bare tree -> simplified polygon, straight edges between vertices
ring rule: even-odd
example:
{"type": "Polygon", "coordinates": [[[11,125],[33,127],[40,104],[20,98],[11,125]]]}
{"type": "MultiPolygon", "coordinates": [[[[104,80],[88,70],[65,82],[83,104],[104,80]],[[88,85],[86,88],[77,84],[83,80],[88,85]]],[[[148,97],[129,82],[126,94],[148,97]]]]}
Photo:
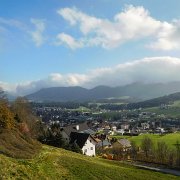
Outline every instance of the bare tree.
{"type": "Polygon", "coordinates": [[[18,97],[14,102],[12,105],[12,111],[14,112],[17,123],[19,123],[20,129],[24,130],[22,131],[27,130],[24,132],[29,132],[31,135],[35,137],[37,134],[39,130],[38,128],[37,130],[38,119],[32,112],[32,110],[30,104],[27,99],[26,99],[22,97],[18,97]]]}
{"type": "Polygon", "coordinates": [[[160,141],[157,143],[156,156],[157,154],[157,159],[158,159],[160,163],[165,163],[167,161],[168,151],[168,147],[166,143],[162,141],[160,141]]]}
{"type": "Polygon", "coordinates": [[[138,148],[136,145],[136,144],[133,140],[131,143],[131,149],[130,153],[131,151],[131,156],[133,160],[135,160],[137,156],[138,148]]]}
{"type": "Polygon", "coordinates": [[[180,166],[180,142],[178,141],[177,140],[175,145],[176,149],[176,164],[179,168],[180,166]]]}
{"type": "Polygon", "coordinates": [[[170,150],[168,153],[168,165],[172,167],[174,164],[174,162],[176,154],[174,150],[170,150]]]}
{"type": "Polygon", "coordinates": [[[153,145],[153,143],[151,139],[149,137],[145,136],[142,140],[142,142],[141,147],[144,152],[146,156],[146,158],[148,158],[152,149],[153,145]]]}

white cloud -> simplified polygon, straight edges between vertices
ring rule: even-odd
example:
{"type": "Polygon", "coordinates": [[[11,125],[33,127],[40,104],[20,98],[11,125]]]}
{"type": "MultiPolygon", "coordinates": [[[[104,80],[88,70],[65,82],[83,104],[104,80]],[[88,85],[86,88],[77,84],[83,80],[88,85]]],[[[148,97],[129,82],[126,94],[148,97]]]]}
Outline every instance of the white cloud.
{"type": "Polygon", "coordinates": [[[58,45],[64,44],[71,48],[71,49],[75,49],[83,47],[83,42],[79,41],[76,41],[73,37],[69,35],[64,33],[61,33],[57,35],[57,40],[55,44],[58,45]]]}
{"type": "MultiPolygon", "coordinates": [[[[122,12],[115,14],[115,15],[112,21],[105,19],[97,18],[93,16],[88,15],[82,12],[75,8],[63,8],[58,10],[58,14],[62,16],[66,20],[70,23],[71,26],[78,26],[82,34],[80,40],[84,44],[78,47],[91,46],[98,45],[104,48],[112,48],[117,47],[123,43],[135,39],[140,39],[146,37],[150,37],[154,38],[155,43],[150,43],[149,47],[154,49],[169,50],[176,49],[180,49],[180,45],[178,38],[179,40],[180,25],[179,21],[174,22],[170,23],[160,21],[150,16],[149,12],[141,6],[135,7],[131,5],[126,7],[122,12]],[[83,38],[85,39],[83,42],[83,38]]],[[[68,46],[70,45],[66,42],[65,42],[68,46]]]]}
{"type": "Polygon", "coordinates": [[[6,35],[7,33],[6,37],[7,41],[10,37],[13,37],[13,34],[11,33],[14,33],[12,29],[10,28],[14,28],[20,30],[22,33],[27,34],[31,37],[32,41],[34,41],[35,45],[38,47],[42,45],[45,41],[46,39],[43,34],[45,30],[45,21],[40,19],[35,19],[31,18],[30,21],[35,27],[34,30],[30,30],[30,28],[25,24],[20,21],[19,21],[15,19],[8,19],[0,17],[0,34],[3,38],[5,33],[6,35]]]}
{"type": "Polygon", "coordinates": [[[11,92],[16,92],[16,85],[4,82],[0,81],[0,90],[2,87],[3,90],[11,92]]]}
{"type": "Polygon", "coordinates": [[[16,29],[21,32],[26,32],[27,30],[26,24],[25,26],[22,22],[21,22],[15,19],[8,19],[1,17],[0,18],[0,51],[5,48],[6,44],[12,44],[13,38],[14,37],[15,37],[12,32],[12,29],[16,29]]]}
{"type": "Polygon", "coordinates": [[[15,19],[7,19],[0,17],[0,24],[2,25],[15,27],[21,30],[26,30],[27,28],[23,23],[15,19]]]}
{"type": "Polygon", "coordinates": [[[164,22],[161,29],[157,35],[157,39],[156,42],[152,43],[151,43],[149,47],[153,48],[151,49],[162,50],[176,50],[180,49],[180,20],[174,20],[171,24],[164,22]]]}
{"type": "Polygon", "coordinates": [[[84,74],[73,73],[69,74],[54,73],[50,74],[47,78],[35,81],[28,82],[15,85],[13,85],[6,83],[0,82],[0,87],[2,87],[6,90],[8,90],[20,95],[28,94],[36,91],[42,88],[50,87],[65,86],[80,86],[88,88],[91,88],[98,85],[119,86],[133,83],[133,82],[156,83],[165,83],[173,81],[180,81],[180,76],[179,72],[180,68],[180,58],[170,57],[153,57],[132,61],[134,62],[123,63],[118,65],[114,67],[108,67],[96,69],[89,71],[84,74]]]}
{"type": "Polygon", "coordinates": [[[31,23],[35,25],[35,31],[31,31],[30,34],[32,38],[32,40],[36,43],[34,44],[38,47],[42,45],[45,41],[45,39],[43,33],[45,30],[45,24],[44,20],[38,19],[33,19],[32,17],[31,22],[31,23]]]}

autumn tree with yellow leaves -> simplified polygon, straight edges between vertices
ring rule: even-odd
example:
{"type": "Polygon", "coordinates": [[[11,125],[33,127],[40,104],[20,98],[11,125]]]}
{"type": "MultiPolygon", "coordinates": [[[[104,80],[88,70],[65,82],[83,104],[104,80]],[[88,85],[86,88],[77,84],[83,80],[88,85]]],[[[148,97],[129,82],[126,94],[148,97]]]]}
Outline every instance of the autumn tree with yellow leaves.
{"type": "Polygon", "coordinates": [[[3,91],[3,90],[0,89],[0,128],[5,128],[9,129],[13,128],[15,124],[14,121],[14,115],[10,110],[8,106],[8,102],[3,91]]]}

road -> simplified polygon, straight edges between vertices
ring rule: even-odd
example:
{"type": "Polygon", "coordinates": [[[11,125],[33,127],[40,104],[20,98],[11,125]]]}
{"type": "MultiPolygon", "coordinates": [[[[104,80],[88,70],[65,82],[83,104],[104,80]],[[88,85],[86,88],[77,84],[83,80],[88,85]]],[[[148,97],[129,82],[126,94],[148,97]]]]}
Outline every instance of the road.
{"type": "Polygon", "coordinates": [[[124,163],[132,165],[139,168],[144,169],[155,171],[163,173],[170,174],[177,176],[180,176],[180,171],[166,168],[162,167],[154,167],[150,165],[145,164],[141,164],[134,162],[129,163],[131,162],[124,162],[124,163]]]}
{"type": "Polygon", "coordinates": [[[179,176],[180,176],[180,171],[171,169],[153,167],[145,165],[131,164],[137,167],[150,170],[155,171],[156,171],[160,172],[174,175],[179,176]]]}

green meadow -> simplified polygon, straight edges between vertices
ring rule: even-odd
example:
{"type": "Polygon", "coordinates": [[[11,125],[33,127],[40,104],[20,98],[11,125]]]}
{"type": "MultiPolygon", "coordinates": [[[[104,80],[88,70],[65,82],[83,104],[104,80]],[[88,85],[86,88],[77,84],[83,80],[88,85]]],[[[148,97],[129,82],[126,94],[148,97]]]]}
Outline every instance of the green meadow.
{"type": "Polygon", "coordinates": [[[137,146],[140,146],[143,138],[146,136],[150,138],[151,138],[155,145],[158,141],[163,141],[167,144],[169,148],[175,148],[174,143],[175,145],[178,140],[180,143],[180,133],[172,133],[170,134],[163,135],[153,134],[144,134],[137,136],[120,136],[122,135],[117,136],[113,136],[111,137],[116,137],[118,139],[125,138],[135,142],[137,146]]]}

